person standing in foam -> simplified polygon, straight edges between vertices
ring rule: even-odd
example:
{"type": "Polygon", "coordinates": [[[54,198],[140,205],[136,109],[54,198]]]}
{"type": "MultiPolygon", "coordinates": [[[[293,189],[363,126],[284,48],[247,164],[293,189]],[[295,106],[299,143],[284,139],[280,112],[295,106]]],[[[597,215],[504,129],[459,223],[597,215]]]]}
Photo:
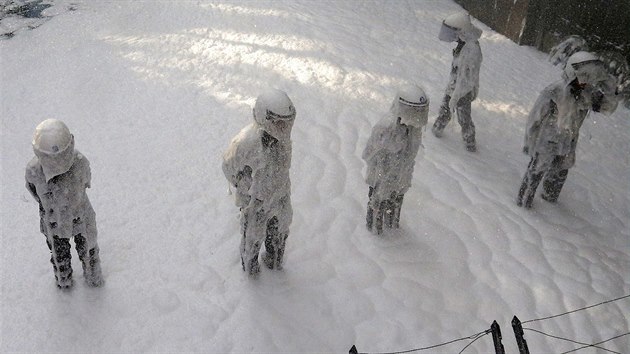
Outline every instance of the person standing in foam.
{"type": "Polygon", "coordinates": [[[569,57],[563,72],[563,78],[545,88],[536,101],[528,117],[525,135],[523,151],[531,157],[530,161],[518,192],[516,204],[531,209],[538,184],[543,181],[543,199],[552,203],[556,202],[568,175],[568,170],[575,164],[576,150],[580,129],[587,115],[590,110],[610,115],[615,111],[618,103],[615,91],[616,79],[608,73],[604,64],[596,55],[586,52],[577,52],[569,57]]]}
{"type": "Polygon", "coordinates": [[[433,134],[438,138],[443,135],[443,131],[451,119],[451,109],[455,109],[462,132],[462,136],[466,149],[472,152],[476,151],[475,126],[471,117],[471,103],[476,99],[479,88],[479,74],[482,57],[481,49],[478,40],[483,32],[473,25],[468,14],[461,13],[449,16],[443,22],[439,36],[440,40],[448,42],[457,42],[457,46],[453,51],[453,58],[449,82],[446,90],[440,112],[432,128],[433,134]]]}
{"type": "Polygon", "coordinates": [[[275,89],[270,89],[259,95],[253,109],[253,122],[241,130],[232,140],[223,157],[222,169],[230,185],[230,190],[234,192],[235,202],[240,211],[241,229],[242,235],[240,253],[243,270],[252,275],[259,273],[259,252],[264,241],[266,251],[263,257],[264,264],[271,269],[282,269],[286,243],[292,218],[290,171],[292,149],[290,135],[296,115],[295,107],[285,92],[275,89]]]}
{"type": "Polygon", "coordinates": [[[383,227],[392,228],[399,228],[400,214],[404,195],[410,187],[416,156],[421,145],[422,127],[427,124],[429,105],[429,101],[423,89],[416,85],[406,85],[399,90],[388,113],[373,129],[362,156],[367,165],[366,181],[369,186],[366,222],[368,230],[380,235],[383,231],[383,227]]]}
{"type": "Polygon", "coordinates": [[[27,165],[25,176],[27,189],[39,204],[40,230],[44,234],[51,253],[51,259],[58,288],[70,288],[73,284],[71,262],[70,239],[74,239],[79,258],[82,263],[85,280],[89,286],[96,287],[103,284],[97,240],[97,231],[94,211],[86,193],[86,188],[90,188],[91,178],[90,165],[86,157],[74,149],[74,137],[63,122],[55,119],[49,119],[40,123],[36,128],[32,143],[35,156],[27,165]]]}

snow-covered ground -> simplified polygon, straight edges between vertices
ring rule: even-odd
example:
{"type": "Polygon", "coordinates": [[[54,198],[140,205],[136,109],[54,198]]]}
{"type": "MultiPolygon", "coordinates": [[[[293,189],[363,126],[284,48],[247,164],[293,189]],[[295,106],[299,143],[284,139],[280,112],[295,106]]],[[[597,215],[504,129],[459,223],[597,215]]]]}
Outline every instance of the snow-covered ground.
{"type": "MultiPolygon", "coordinates": [[[[494,319],[501,325],[506,352],[518,352],[510,325],[513,314],[524,321],[552,315],[630,294],[630,111],[621,107],[611,118],[592,113],[582,128],[576,163],[556,206],[537,198],[531,211],[516,207],[514,198],[529,159],[520,151],[526,115],[541,89],[559,77],[559,69],[548,64],[545,53],[517,45],[483,25],[481,88],[472,110],[477,129],[478,153],[465,152],[457,123],[452,121],[441,140],[426,131],[412,186],[404,200],[401,229],[378,238],[364,228],[367,193],[360,154],[374,124],[388,110],[398,84],[409,81],[421,84],[432,98],[430,124],[435,120],[449,72],[453,45],[436,39],[442,18],[462,8],[449,1],[58,1],[49,10],[56,15],[35,30],[18,31],[12,39],[0,40],[1,204],[1,352],[345,352],[355,343],[360,351],[385,352],[429,346],[485,331],[494,319]],[[238,217],[220,167],[221,156],[232,136],[251,120],[251,108],[256,96],[268,85],[287,91],[299,112],[293,131],[292,199],[295,215],[287,245],[285,271],[262,270],[259,279],[249,279],[241,269],[238,251],[240,239],[238,217]],[[33,154],[30,144],[35,125],[50,117],[64,120],[76,137],[76,147],[91,160],[93,180],[89,194],[97,214],[105,287],[90,289],[83,283],[80,263],[74,253],[75,288],[66,292],[56,289],[44,236],[40,234],[37,206],[24,187],[24,167],[33,154]]],[[[526,327],[592,344],[629,331],[629,298],[550,320],[527,323],[526,327]]],[[[559,353],[581,346],[525,331],[531,353],[559,353]]],[[[465,349],[467,354],[493,351],[491,336],[484,336],[465,349]]],[[[630,349],[629,335],[601,345],[618,353],[630,349]]],[[[466,340],[431,350],[442,353],[460,352],[466,340]]],[[[581,352],[604,352],[593,348],[581,352]]]]}

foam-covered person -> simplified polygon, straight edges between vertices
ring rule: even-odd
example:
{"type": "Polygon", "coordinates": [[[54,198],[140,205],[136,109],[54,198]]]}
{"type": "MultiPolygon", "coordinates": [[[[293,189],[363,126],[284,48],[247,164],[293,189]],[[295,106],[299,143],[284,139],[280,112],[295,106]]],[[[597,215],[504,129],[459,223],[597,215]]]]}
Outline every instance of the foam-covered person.
{"type": "Polygon", "coordinates": [[[369,186],[367,212],[366,220],[368,229],[376,234],[381,234],[384,228],[398,228],[402,204],[404,195],[410,187],[416,156],[421,145],[422,129],[427,123],[429,105],[429,101],[423,89],[416,85],[405,85],[399,89],[387,114],[374,126],[362,156],[367,165],[366,181],[369,186]]]}
{"type": "Polygon", "coordinates": [[[470,16],[465,13],[458,13],[449,16],[443,21],[439,35],[439,40],[447,42],[454,42],[458,43],[453,52],[453,57],[450,76],[439,113],[432,128],[433,134],[439,138],[450,121],[452,114],[450,110],[454,110],[461,128],[462,137],[467,150],[472,152],[476,151],[475,127],[471,115],[471,103],[476,99],[479,88],[479,73],[482,60],[482,54],[478,39],[480,38],[482,31],[471,23],[470,16]]]}
{"type": "Polygon", "coordinates": [[[531,158],[517,195],[516,205],[531,209],[538,184],[543,181],[542,199],[553,203],[557,201],[568,175],[568,170],[574,166],[576,157],[576,149],[581,127],[590,110],[608,115],[615,111],[618,101],[616,94],[616,79],[608,73],[605,64],[593,53],[580,51],[573,54],[568,59],[561,79],[548,86],[542,91],[529,114],[526,127],[523,152],[528,154],[531,158]]]}
{"type": "Polygon", "coordinates": [[[82,263],[85,281],[89,286],[96,287],[103,283],[101,271],[95,214],[86,192],[91,182],[91,171],[88,159],[74,148],[75,141],[67,126],[61,120],[47,119],[36,127],[32,143],[35,156],[27,165],[25,176],[27,189],[39,204],[40,222],[40,230],[45,235],[47,244],[50,250],[56,283],[59,288],[69,288],[73,285],[71,261],[71,250],[70,239],[74,241],[79,258],[82,263]]]}
{"type": "Polygon", "coordinates": [[[232,140],[223,156],[222,169],[235,197],[235,204],[240,209],[241,230],[242,234],[240,252],[243,270],[252,275],[259,273],[259,253],[263,242],[266,251],[261,259],[269,269],[282,269],[286,242],[292,220],[291,187],[289,172],[292,153],[291,131],[296,115],[295,107],[285,92],[277,89],[270,89],[258,95],[253,110],[253,121],[239,132],[232,140]]]}

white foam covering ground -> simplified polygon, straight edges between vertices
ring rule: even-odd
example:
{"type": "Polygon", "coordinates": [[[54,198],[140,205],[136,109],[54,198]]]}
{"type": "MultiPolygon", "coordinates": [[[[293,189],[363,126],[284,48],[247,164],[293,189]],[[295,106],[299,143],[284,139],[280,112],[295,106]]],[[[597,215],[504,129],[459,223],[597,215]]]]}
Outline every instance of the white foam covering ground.
{"type": "MultiPolygon", "coordinates": [[[[451,1],[216,1],[75,1],[76,11],[61,11],[67,4],[59,0],[51,10],[59,14],[40,27],[0,41],[1,197],[1,352],[345,352],[355,343],[360,351],[383,352],[423,347],[478,333],[498,321],[507,353],[517,352],[509,322],[515,314],[523,321],[556,314],[630,294],[630,122],[628,110],[620,107],[611,118],[593,113],[582,126],[576,162],[556,206],[536,197],[532,211],[516,207],[514,198],[529,159],[520,150],[527,113],[541,90],[560,76],[560,69],[547,62],[545,54],[514,43],[480,23],[483,56],[479,96],[471,108],[477,131],[478,153],[465,152],[457,123],[452,121],[440,140],[425,132],[412,183],[402,208],[401,229],[378,238],[364,228],[367,194],[361,153],[373,126],[388,109],[399,85],[411,79],[424,87],[431,100],[429,124],[435,120],[450,70],[453,45],[437,39],[443,18],[462,9],[451,1]],[[249,279],[241,269],[239,254],[239,221],[220,168],[222,154],[233,135],[250,122],[254,100],[269,84],[288,92],[298,113],[293,132],[292,196],[294,215],[282,273],[264,269],[257,280],[249,279]],[[24,187],[24,167],[32,156],[31,137],[38,122],[52,117],[63,120],[74,134],[77,148],[92,162],[92,188],[88,192],[97,215],[105,287],[92,290],[82,282],[81,266],[74,252],[75,288],[68,293],[56,289],[44,236],[40,234],[37,206],[24,187]]],[[[590,344],[629,332],[630,298],[551,320],[528,323],[528,327],[590,344]]],[[[559,353],[580,346],[525,331],[531,353],[559,353]]],[[[491,336],[485,336],[466,349],[467,354],[493,351],[491,336]]],[[[601,345],[622,353],[630,347],[628,335],[601,345]]],[[[466,341],[433,350],[445,353],[460,352],[466,341]]]]}

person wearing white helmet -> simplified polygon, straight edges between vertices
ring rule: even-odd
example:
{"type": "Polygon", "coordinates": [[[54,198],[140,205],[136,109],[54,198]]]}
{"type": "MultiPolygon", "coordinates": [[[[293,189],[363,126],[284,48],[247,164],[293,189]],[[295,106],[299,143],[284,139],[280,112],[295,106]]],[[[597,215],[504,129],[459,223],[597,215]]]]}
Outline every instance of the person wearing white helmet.
{"type": "Polygon", "coordinates": [[[466,149],[472,152],[476,151],[475,126],[471,117],[471,104],[477,97],[479,86],[479,74],[482,58],[481,49],[478,40],[483,32],[473,25],[468,14],[458,13],[449,16],[443,21],[439,35],[439,39],[446,42],[457,42],[457,46],[453,51],[453,58],[449,82],[445,91],[443,102],[440,108],[440,112],[432,128],[433,134],[438,138],[443,135],[443,131],[451,119],[451,109],[455,110],[457,118],[462,130],[462,136],[466,149]]]}
{"type": "Polygon", "coordinates": [[[90,166],[87,158],[74,148],[74,137],[62,120],[48,119],[39,124],[36,128],[32,143],[35,156],[27,165],[25,176],[27,189],[39,204],[40,218],[40,231],[46,236],[47,244],[51,252],[51,259],[58,288],[68,288],[73,285],[71,264],[70,239],[74,239],[76,249],[83,266],[85,280],[89,286],[97,287],[103,283],[100,264],[95,213],[86,193],[86,188],[90,188],[91,178],[90,166]]]}
{"type": "Polygon", "coordinates": [[[271,269],[282,269],[286,243],[292,218],[291,194],[289,173],[292,151],[290,135],[296,115],[295,107],[285,92],[275,89],[270,89],[259,95],[253,109],[253,122],[241,130],[232,140],[223,157],[222,170],[230,185],[230,190],[235,194],[235,204],[240,209],[241,231],[242,235],[240,253],[243,270],[253,276],[259,272],[259,254],[263,241],[266,251],[263,257],[264,264],[271,269]]]}
{"type": "Polygon", "coordinates": [[[429,101],[423,89],[416,85],[406,85],[399,90],[394,99],[389,112],[373,129],[362,156],[367,165],[366,181],[369,186],[367,212],[366,220],[368,229],[374,233],[381,234],[384,226],[390,228],[399,228],[400,213],[404,195],[410,187],[416,156],[421,145],[422,127],[426,125],[428,117],[429,101]]]}
{"type": "Polygon", "coordinates": [[[526,128],[523,152],[528,154],[531,158],[517,195],[517,205],[527,208],[531,208],[538,184],[543,181],[542,198],[550,202],[556,202],[568,175],[568,171],[575,163],[575,155],[580,129],[590,110],[610,115],[616,109],[617,103],[615,88],[615,80],[608,72],[602,61],[594,54],[587,52],[577,52],[570,56],[563,71],[563,78],[545,88],[536,101],[528,117],[526,128]]]}

